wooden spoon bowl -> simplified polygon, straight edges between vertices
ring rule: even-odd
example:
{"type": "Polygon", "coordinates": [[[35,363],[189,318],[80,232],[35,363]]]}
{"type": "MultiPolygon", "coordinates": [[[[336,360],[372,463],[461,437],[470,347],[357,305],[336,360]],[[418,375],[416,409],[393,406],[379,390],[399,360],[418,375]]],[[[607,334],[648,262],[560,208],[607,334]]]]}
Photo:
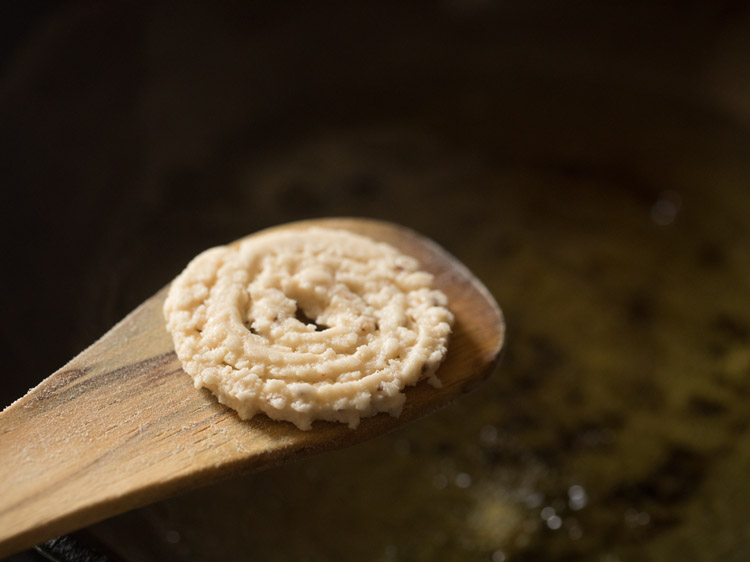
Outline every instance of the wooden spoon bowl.
{"type": "Polygon", "coordinates": [[[424,269],[435,275],[435,285],[447,295],[455,321],[447,356],[437,373],[443,384],[439,390],[424,382],[406,390],[407,400],[399,419],[383,414],[364,419],[355,431],[336,423],[315,422],[311,431],[301,431],[290,423],[273,421],[261,414],[245,422],[207,391],[194,389],[191,378],[182,371],[161,313],[167,287],[151,297],[87,349],[0,414],[0,464],[4,491],[0,496],[0,556],[5,556],[34,544],[128,510],[237,474],[276,465],[303,455],[347,446],[383,433],[430,412],[479,385],[494,368],[504,341],[504,324],[501,311],[488,291],[462,264],[435,243],[401,226],[363,219],[321,219],[280,226],[275,229],[295,229],[313,226],[345,229],[383,241],[418,259],[424,269]]]}

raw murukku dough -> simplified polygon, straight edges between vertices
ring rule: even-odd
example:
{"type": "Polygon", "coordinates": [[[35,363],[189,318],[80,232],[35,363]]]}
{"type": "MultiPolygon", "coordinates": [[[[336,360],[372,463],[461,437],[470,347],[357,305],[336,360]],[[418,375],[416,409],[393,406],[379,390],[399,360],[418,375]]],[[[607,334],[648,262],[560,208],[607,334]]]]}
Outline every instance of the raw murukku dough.
{"type": "Polygon", "coordinates": [[[354,429],[362,418],[385,412],[398,417],[405,401],[404,388],[426,378],[439,387],[435,372],[445,356],[453,319],[444,294],[432,287],[433,276],[419,269],[419,262],[390,246],[344,230],[309,228],[296,230],[281,230],[251,237],[236,245],[210,249],[197,256],[173,282],[163,308],[168,328],[185,371],[193,377],[196,388],[205,387],[246,420],[261,411],[273,419],[290,421],[302,429],[309,429],[314,419],[346,423],[354,429]]]}

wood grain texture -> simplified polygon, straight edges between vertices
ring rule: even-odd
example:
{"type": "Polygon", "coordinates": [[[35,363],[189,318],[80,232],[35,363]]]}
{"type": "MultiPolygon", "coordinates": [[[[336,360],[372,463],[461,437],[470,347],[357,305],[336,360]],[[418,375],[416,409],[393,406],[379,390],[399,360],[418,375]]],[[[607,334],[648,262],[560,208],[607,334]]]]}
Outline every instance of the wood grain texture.
{"type": "Polygon", "coordinates": [[[325,219],[291,224],[275,228],[300,228],[312,225],[344,228],[384,241],[419,259],[423,268],[435,274],[435,285],[446,293],[456,320],[446,359],[437,373],[444,384],[439,390],[423,382],[407,390],[406,404],[399,419],[382,414],[364,420],[355,431],[342,424],[316,422],[311,431],[303,432],[290,423],[273,421],[262,415],[244,422],[206,390],[195,390],[190,377],[182,371],[161,313],[167,287],[142,304],[103,337],[0,414],[0,471],[4,488],[0,500],[0,557],[53,537],[125,511],[234,474],[269,467],[305,454],[342,447],[373,437],[430,412],[475,387],[493,370],[504,342],[504,322],[499,308],[487,290],[467,269],[436,244],[404,228],[387,223],[356,219],[325,219]]]}

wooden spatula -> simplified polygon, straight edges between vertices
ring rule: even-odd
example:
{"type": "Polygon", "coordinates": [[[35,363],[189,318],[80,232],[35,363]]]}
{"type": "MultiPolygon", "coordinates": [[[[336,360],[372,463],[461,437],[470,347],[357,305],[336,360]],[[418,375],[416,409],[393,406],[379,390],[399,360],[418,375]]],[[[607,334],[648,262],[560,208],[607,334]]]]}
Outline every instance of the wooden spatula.
{"type": "Polygon", "coordinates": [[[439,390],[424,382],[406,390],[407,401],[399,419],[383,414],[364,420],[355,431],[342,424],[316,422],[311,431],[301,431],[289,422],[275,422],[262,415],[243,422],[233,411],[219,404],[208,391],[194,389],[191,378],[181,370],[162,316],[166,287],[142,304],[104,336],[0,414],[0,557],[97,521],[231,475],[276,465],[306,454],[347,446],[383,433],[430,412],[477,386],[494,368],[504,341],[504,322],[499,308],[485,287],[457,260],[431,241],[407,229],[389,223],[356,219],[323,219],[290,224],[276,228],[295,229],[314,225],[346,229],[390,244],[418,259],[424,269],[434,274],[436,286],[447,294],[455,322],[446,359],[437,373],[443,384],[439,390]]]}

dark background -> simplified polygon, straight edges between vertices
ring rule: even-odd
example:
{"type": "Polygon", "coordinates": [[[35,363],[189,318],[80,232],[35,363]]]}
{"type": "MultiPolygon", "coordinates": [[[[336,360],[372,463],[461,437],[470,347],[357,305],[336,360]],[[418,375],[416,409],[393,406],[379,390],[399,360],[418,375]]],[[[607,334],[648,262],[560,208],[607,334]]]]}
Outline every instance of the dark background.
{"type": "Polygon", "coordinates": [[[749,225],[750,11],[742,2],[583,2],[446,0],[439,2],[109,2],[5,2],[0,25],[0,174],[2,226],[2,406],[7,405],[71,358],[176,275],[195,253],[272,225],[309,217],[345,215],[378,217],[410,226],[444,244],[486,283],[506,312],[510,336],[505,363],[494,379],[467,402],[380,442],[250,479],[238,495],[228,484],[104,522],[90,532],[128,560],[228,559],[249,549],[263,559],[407,559],[513,559],[618,560],[744,560],[749,553],[747,519],[738,508],[750,499],[744,476],[750,466],[747,397],[750,390],[749,225]],[[398,487],[423,471],[448,471],[461,464],[474,481],[468,490],[417,492],[398,487]],[[354,470],[370,472],[375,451],[404,451],[411,453],[382,472],[375,495],[334,492],[355,485],[354,470]],[[563,514],[567,489],[584,484],[591,502],[581,513],[566,512],[560,533],[545,523],[536,493],[563,514]],[[309,500],[325,505],[316,528],[283,537],[286,521],[305,521],[309,500]],[[332,525],[354,526],[339,543],[321,538],[332,525]],[[260,522],[243,500],[276,513],[260,522]],[[276,495],[267,492],[288,477],[300,484],[276,495]],[[437,534],[413,532],[422,517],[437,534]],[[392,503],[406,506],[393,516],[392,503]]]}

